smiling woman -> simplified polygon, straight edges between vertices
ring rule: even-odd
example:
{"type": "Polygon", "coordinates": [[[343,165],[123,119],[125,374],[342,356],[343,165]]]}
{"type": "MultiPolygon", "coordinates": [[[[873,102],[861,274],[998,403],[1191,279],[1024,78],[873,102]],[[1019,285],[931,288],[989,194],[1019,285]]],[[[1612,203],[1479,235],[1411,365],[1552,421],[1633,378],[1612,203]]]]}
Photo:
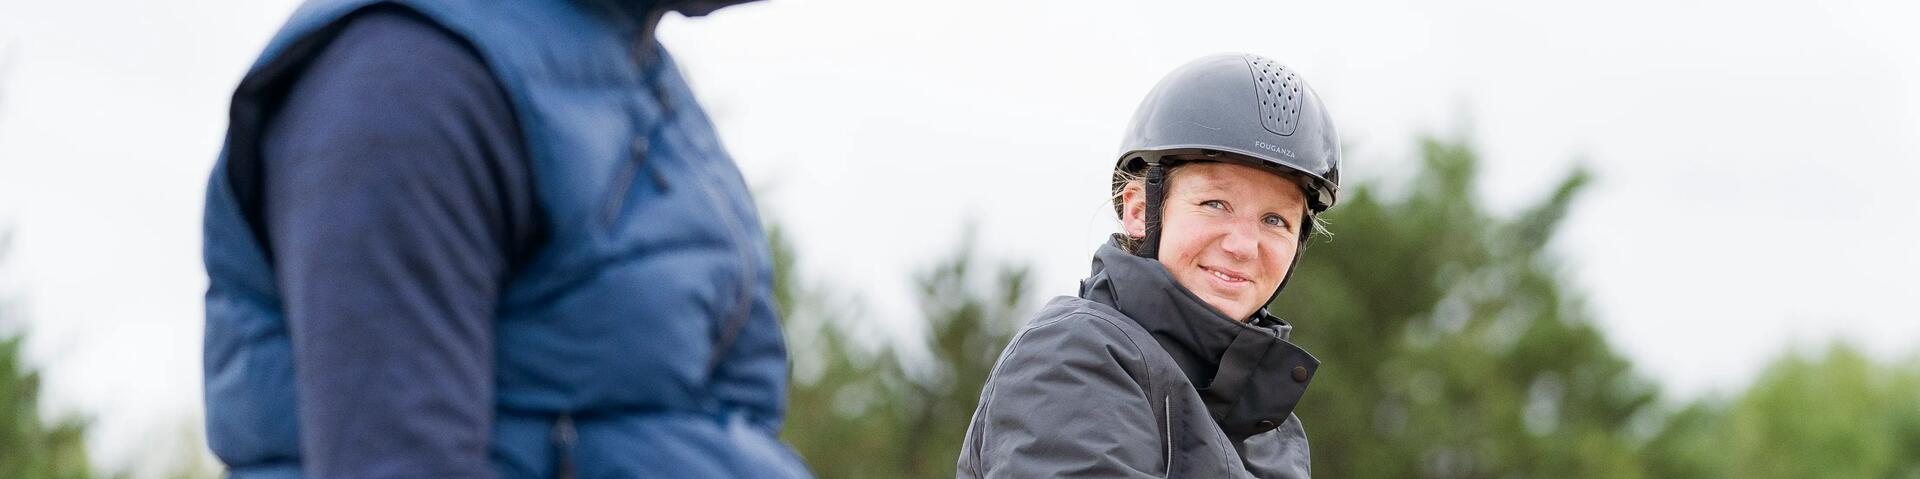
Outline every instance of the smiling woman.
{"type": "Polygon", "coordinates": [[[1004,350],[982,392],[957,465],[959,477],[1308,477],[1309,457],[1306,434],[1293,412],[1319,362],[1289,341],[1292,326],[1264,310],[1288,281],[1317,214],[1335,203],[1340,156],[1330,117],[1315,94],[1294,72],[1267,59],[1250,55],[1215,55],[1191,62],[1165,77],[1136,111],[1113,174],[1114,205],[1124,228],[1094,255],[1092,272],[1076,297],[1058,297],[1043,308],[1004,350]]]}
{"type": "MultiPolygon", "coordinates": [[[[1164,223],[1158,259],[1180,284],[1228,317],[1244,321],[1265,305],[1288,275],[1306,229],[1301,225],[1306,216],[1305,195],[1290,178],[1236,163],[1199,162],[1179,166],[1167,172],[1168,192],[1162,213],[1164,223]]],[[[1147,235],[1144,181],[1130,181],[1123,189],[1123,220],[1128,238],[1141,238],[1147,235]]]]}

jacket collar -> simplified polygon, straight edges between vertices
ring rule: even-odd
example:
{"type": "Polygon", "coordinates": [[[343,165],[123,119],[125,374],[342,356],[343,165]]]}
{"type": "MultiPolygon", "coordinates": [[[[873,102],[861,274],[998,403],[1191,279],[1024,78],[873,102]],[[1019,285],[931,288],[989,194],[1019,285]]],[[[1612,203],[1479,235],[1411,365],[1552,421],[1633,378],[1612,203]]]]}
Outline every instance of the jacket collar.
{"type": "Polygon", "coordinates": [[[1288,341],[1292,327],[1262,308],[1247,322],[1236,321],[1218,312],[1186,288],[1178,284],[1158,260],[1136,256],[1121,249],[1118,234],[1096,252],[1090,277],[1082,281],[1080,297],[1115,309],[1145,329],[1174,360],[1200,394],[1214,418],[1234,441],[1268,430],[1283,421],[1297,403],[1318,361],[1288,341]]]}

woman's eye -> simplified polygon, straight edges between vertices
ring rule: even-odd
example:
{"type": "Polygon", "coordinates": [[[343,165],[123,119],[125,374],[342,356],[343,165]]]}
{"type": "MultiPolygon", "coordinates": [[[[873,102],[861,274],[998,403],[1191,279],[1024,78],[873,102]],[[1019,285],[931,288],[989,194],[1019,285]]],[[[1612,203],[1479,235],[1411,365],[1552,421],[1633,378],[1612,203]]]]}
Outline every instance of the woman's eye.
{"type": "Polygon", "coordinates": [[[1225,209],[1226,205],[1222,201],[1216,200],[1209,200],[1201,203],[1202,206],[1206,206],[1212,208],[1221,209],[1225,209]]]}
{"type": "Polygon", "coordinates": [[[1285,221],[1277,215],[1268,215],[1263,218],[1263,222],[1269,226],[1282,227],[1286,227],[1285,221]]]}

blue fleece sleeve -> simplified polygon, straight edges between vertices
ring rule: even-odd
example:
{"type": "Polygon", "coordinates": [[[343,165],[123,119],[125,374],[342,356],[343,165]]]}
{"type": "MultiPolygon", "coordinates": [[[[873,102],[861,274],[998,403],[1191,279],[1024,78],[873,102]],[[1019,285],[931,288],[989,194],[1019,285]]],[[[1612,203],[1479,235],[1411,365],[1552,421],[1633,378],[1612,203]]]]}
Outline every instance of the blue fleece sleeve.
{"type": "Polygon", "coordinates": [[[506,95],[470,46],[416,14],[395,8],[378,8],[351,18],[286,92],[284,103],[268,124],[263,145],[261,212],[294,347],[301,462],[308,477],[492,477],[488,454],[493,409],[494,314],[499,293],[515,265],[537,241],[539,225],[524,146],[506,95]]]}

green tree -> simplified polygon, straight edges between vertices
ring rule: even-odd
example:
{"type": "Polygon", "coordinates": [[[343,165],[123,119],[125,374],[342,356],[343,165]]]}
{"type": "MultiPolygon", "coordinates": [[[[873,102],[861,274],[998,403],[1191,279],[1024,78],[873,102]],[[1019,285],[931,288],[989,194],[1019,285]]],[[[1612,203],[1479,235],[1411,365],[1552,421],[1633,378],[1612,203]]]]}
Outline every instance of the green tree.
{"type": "Polygon", "coordinates": [[[1594,326],[1580,296],[1565,285],[1561,263],[1546,247],[1590,175],[1578,169],[1559,182],[1547,198],[1508,218],[1490,213],[1475,194],[1479,159],[1465,142],[1422,139],[1421,160],[1406,192],[1384,195],[1375,184],[1348,187],[1341,205],[1325,216],[1337,235],[1308,247],[1295,280],[1273,309],[1296,325],[1295,339],[1324,362],[1298,412],[1311,438],[1315,473],[1329,477],[1357,478],[1452,477],[1638,477],[1640,466],[1630,427],[1655,399],[1654,386],[1632,374],[1629,362],[1614,352],[1594,326]]]}
{"type": "Polygon", "coordinates": [[[865,454],[861,451],[879,451],[891,447],[882,439],[894,425],[874,404],[884,392],[881,365],[893,362],[892,352],[860,347],[850,333],[858,330],[855,316],[821,289],[799,280],[794,250],[783,229],[775,226],[767,228],[774,264],[774,296],[782,317],[792,367],[787,418],[781,435],[820,477],[880,477],[884,471],[893,471],[897,456],[865,454]]]}
{"type": "Polygon", "coordinates": [[[1026,267],[989,263],[977,256],[970,234],[955,252],[915,277],[921,310],[927,319],[928,330],[917,344],[928,360],[908,361],[909,352],[884,342],[862,349],[849,333],[862,330],[856,317],[832,305],[823,292],[803,289],[795,278],[792,248],[778,228],[770,228],[776,267],[776,298],[784,312],[795,372],[790,394],[789,417],[783,434],[820,477],[951,477],[970,415],[994,362],[1016,326],[1025,320],[1029,278],[1026,267]]]}
{"type": "MultiPolygon", "coordinates": [[[[8,291],[0,290],[0,477],[26,479],[76,479],[92,477],[85,447],[86,421],[74,418],[47,419],[41,416],[40,397],[41,374],[25,364],[23,350],[26,335],[18,330],[25,324],[17,312],[8,291]]],[[[0,229],[0,273],[6,270],[11,235],[0,229]]]]}
{"type": "Polygon", "coordinates": [[[1645,447],[1652,476],[1680,478],[1920,478],[1920,363],[1878,365],[1845,344],[1834,344],[1820,357],[1811,358],[1791,353],[1770,365],[1749,388],[1731,401],[1703,399],[1680,411],[1645,447]]]}
{"type": "Polygon", "coordinates": [[[895,403],[894,414],[907,420],[900,432],[906,452],[905,471],[910,477],[952,476],[968,423],[998,356],[1018,326],[1027,320],[1026,301],[1030,287],[1028,267],[1006,264],[991,266],[976,255],[971,233],[957,251],[915,279],[922,311],[929,320],[930,333],[926,335],[925,350],[930,353],[932,366],[917,374],[900,374],[906,400],[895,403]]]}

